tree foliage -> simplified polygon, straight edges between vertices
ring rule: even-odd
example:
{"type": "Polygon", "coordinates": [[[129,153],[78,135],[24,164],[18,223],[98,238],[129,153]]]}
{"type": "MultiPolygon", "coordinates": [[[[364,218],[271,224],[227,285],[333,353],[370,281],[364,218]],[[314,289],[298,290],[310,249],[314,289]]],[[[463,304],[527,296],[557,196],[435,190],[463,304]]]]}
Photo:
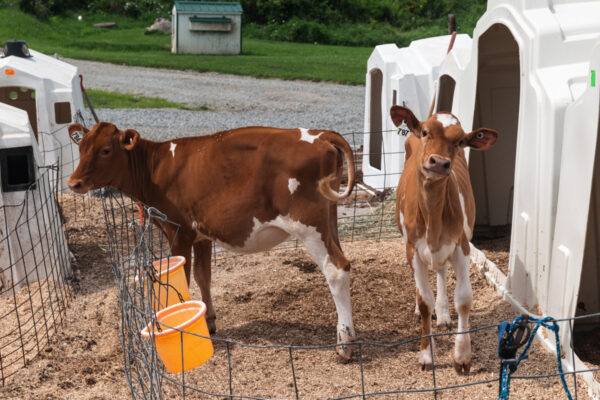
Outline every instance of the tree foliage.
{"type": "MultiPolygon", "coordinates": [[[[407,27],[419,20],[440,18],[457,9],[467,9],[474,4],[485,4],[485,0],[316,0],[240,0],[244,10],[245,22],[265,25],[273,23],[282,24],[292,18],[325,24],[355,22],[385,22],[402,27],[407,27]]],[[[20,9],[41,18],[70,11],[81,11],[117,13],[135,17],[143,16],[147,17],[164,16],[170,14],[174,1],[170,0],[18,0],[20,9]]]]}

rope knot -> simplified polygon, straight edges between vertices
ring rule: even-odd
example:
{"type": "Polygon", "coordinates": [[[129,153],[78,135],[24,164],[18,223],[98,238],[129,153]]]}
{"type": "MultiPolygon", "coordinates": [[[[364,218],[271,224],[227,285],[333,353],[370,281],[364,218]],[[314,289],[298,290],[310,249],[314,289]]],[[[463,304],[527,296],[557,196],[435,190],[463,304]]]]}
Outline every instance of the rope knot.
{"type": "Polygon", "coordinates": [[[508,400],[510,395],[510,382],[512,374],[516,371],[521,361],[528,358],[527,353],[540,326],[542,326],[553,331],[555,335],[557,358],[557,367],[563,387],[568,399],[571,400],[572,398],[564,377],[560,355],[559,327],[556,321],[551,317],[547,317],[540,319],[523,314],[515,319],[511,325],[507,322],[502,322],[498,327],[498,355],[500,359],[499,400],[508,400]],[[521,353],[517,358],[517,353],[518,349],[525,345],[521,353]],[[529,322],[535,323],[533,330],[529,327],[529,322]]]}

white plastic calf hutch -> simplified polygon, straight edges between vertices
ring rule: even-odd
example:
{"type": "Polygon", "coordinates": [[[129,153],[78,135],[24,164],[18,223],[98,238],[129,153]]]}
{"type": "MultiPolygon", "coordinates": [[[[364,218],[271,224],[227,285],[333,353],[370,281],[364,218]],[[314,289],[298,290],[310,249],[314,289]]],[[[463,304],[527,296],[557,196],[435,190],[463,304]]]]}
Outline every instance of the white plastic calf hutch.
{"type": "Polygon", "coordinates": [[[241,53],[242,37],[242,8],[239,2],[212,2],[190,1],[176,1],[172,11],[172,53],[181,54],[200,54],[233,55],[241,53]]]}
{"type": "MultiPolygon", "coordinates": [[[[52,264],[46,266],[48,258],[62,256],[69,255],[62,229],[54,229],[54,233],[62,236],[47,238],[50,228],[46,226],[49,222],[58,220],[58,211],[48,178],[40,180],[41,173],[38,168],[42,162],[34,132],[30,125],[28,112],[0,102],[0,176],[2,193],[0,199],[0,273],[4,270],[3,283],[4,289],[13,287],[17,288],[28,283],[46,278],[56,266],[52,264]]],[[[70,275],[70,270],[63,275],[70,275]]]]}
{"type": "Polygon", "coordinates": [[[23,41],[15,41],[6,45],[4,55],[0,60],[0,102],[26,111],[42,157],[41,163],[47,165],[60,163],[60,175],[61,191],[69,192],[65,179],[73,173],[75,163],[78,158],[78,150],[69,138],[67,125],[80,118],[84,108],[77,68],[69,64],[27,48],[23,41]]]}
{"type": "MultiPolygon", "coordinates": [[[[469,166],[477,207],[476,232],[512,231],[508,277],[496,271],[496,279],[510,300],[520,306],[537,306],[542,314],[563,318],[600,311],[600,200],[599,156],[597,138],[599,131],[598,121],[599,93],[597,87],[591,87],[590,72],[600,64],[600,1],[489,0],[487,10],[475,28],[470,58],[464,66],[451,60],[443,64],[439,74],[453,74],[456,84],[452,107],[466,131],[482,126],[496,129],[501,133],[497,144],[485,153],[469,152],[469,166]]],[[[567,356],[564,362],[571,368],[569,325],[565,322],[561,327],[561,341],[567,356]]],[[[599,320],[586,319],[574,322],[574,329],[582,329],[599,320]]],[[[595,396],[600,396],[598,384],[592,381],[590,386],[595,396]]],[[[585,369],[576,357],[576,369],[585,369]]],[[[440,99],[448,96],[440,93],[440,99]]]]}
{"type": "MultiPolygon", "coordinates": [[[[389,115],[389,110],[392,105],[403,105],[410,108],[419,119],[426,119],[430,107],[438,74],[438,68],[447,52],[451,35],[415,40],[407,48],[398,48],[394,43],[377,46],[369,58],[367,66],[365,104],[364,146],[362,167],[364,175],[363,179],[366,184],[378,190],[396,186],[404,163],[404,146],[405,136],[398,133],[389,115]]],[[[471,40],[467,34],[457,35],[453,48],[459,51],[470,50],[471,40]]]]}

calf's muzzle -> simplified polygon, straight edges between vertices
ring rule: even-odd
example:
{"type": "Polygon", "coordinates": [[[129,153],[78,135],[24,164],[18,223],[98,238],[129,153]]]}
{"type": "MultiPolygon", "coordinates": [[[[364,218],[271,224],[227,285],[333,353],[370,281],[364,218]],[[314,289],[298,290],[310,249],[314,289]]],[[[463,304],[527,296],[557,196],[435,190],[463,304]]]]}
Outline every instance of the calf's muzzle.
{"type": "Polygon", "coordinates": [[[450,169],[451,161],[447,158],[436,155],[431,155],[428,159],[424,166],[428,170],[436,173],[442,175],[447,175],[450,173],[450,169]]]}
{"type": "Polygon", "coordinates": [[[74,179],[70,177],[67,182],[69,187],[73,192],[81,194],[85,193],[87,190],[84,189],[83,184],[83,180],[79,179],[74,179]]]}

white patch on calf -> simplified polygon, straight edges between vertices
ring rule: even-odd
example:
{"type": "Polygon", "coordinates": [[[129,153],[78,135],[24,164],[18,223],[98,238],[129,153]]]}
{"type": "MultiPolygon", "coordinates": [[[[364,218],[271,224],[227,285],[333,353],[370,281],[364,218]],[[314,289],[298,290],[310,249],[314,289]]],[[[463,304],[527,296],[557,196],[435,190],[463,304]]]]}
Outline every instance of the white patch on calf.
{"type": "Polygon", "coordinates": [[[437,119],[443,126],[445,128],[451,125],[454,125],[458,122],[456,118],[454,118],[451,114],[445,113],[440,113],[436,114],[437,119]]]}
{"type": "Polygon", "coordinates": [[[436,296],[435,310],[436,314],[436,325],[439,326],[446,325],[450,325],[451,321],[449,310],[448,300],[447,295],[447,282],[446,277],[447,269],[446,265],[445,265],[437,270],[436,278],[436,283],[437,287],[436,296]]]}
{"type": "Polygon", "coordinates": [[[463,195],[459,191],[459,198],[462,212],[463,216],[463,229],[468,241],[470,241],[472,237],[472,232],[468,222],[468,220],[466,212],[464,199],[463,195]]]}
{"type": "Polygon", "coordinates": [[[434,303],[434,297],[433,292],[429,284],[428,277],[428,271],[427,266],[421,259],[417,253],[415,253],[412,261],[412,265],[414,272],[416,286],[423,301],[431,312],[433,311],[434,303]]]}
{"type": "Polygon", "coordinates": [[[168,150],[172,153],[173,159],[175,155],[175,149],[177,145],[176,143],[171,142],[170,145],[170,150],[168,150]]]}
{"type": "Polygon", "coordinates": [[[311,143],[313,143],[323,132],[320,133],[315,135],[310,134],[306,128],[297,128],[299,129],[301,134],[300,141],[305,141],[311,143]]]}
{"type": "Polygon", "coordinates": [[[255,217],[253,219],[253,228],[250,234],[246,239],[242,247],[232,246],[229,244],[216,240],[218,245],[230,251],[247,254],[262,251],[268,250],[282,242],[288,239],[290,235],[287,231],[290,229],[292,220],[287,216],[278,216],[276,219],[262,223],[255,217]]]}
{"type": "Polygon", "coordinates": [[[435,269],[442,267],[448,260],[450,256],[456,247],[456,243],[451,243],[442,245],[436,252],[432,252],[425,238],[421,238],[416,241],[415,246],[418,254],[422,261],[428,265],[430,265],[435,269]]]}
{"type": "Polygon", "coordinates": [[[399,219],[401,227],[402,233],[402,237],[404,242],[406,243],[408,239],[407,238],[407,234],[406,229],[404,223],[404,217],[402,212],[399,212],[399,219]]]}
{"type": "Polygon", "coordinates": [[[290,192],[290,194],[293,194],[300,185],[300,182],[295,178],[290,178],[288,181],[288,188],[290,192]]]}

